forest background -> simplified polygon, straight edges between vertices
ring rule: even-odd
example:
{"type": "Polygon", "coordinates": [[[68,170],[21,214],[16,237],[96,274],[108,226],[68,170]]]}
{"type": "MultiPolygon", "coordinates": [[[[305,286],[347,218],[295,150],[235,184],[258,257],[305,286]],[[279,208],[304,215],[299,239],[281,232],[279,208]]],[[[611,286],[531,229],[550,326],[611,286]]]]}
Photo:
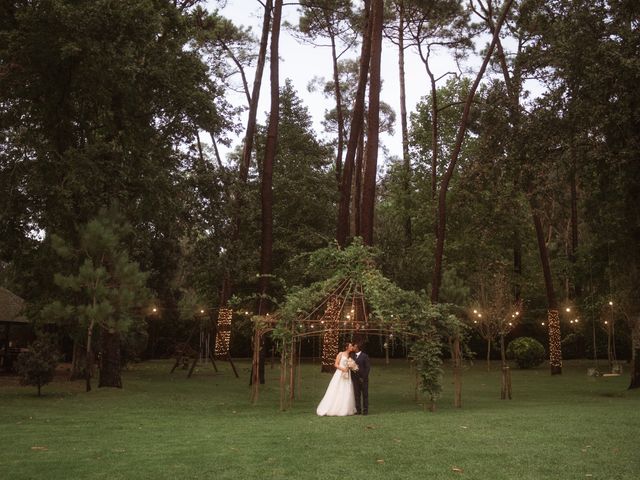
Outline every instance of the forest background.
{"type": "MultiPolygon", "coordinates": [[[[318,0],[283,5],[283,1],[250,2],[262,12],[263,26],[251,31],[225,18],[225,2],[142,0],[137,2],[47,0],[2,2],[0,19],[0,284],[27,300],[30,319],[45,324],[54,320],[66,334],[69,356],[86,350],[86,326],[93,321],[102,350],[117,349],[128,359],[166,356],[187,337],[197,315],[213,318],[233,298],[240,311],[273,312],[290,288],[319,279],[305,267],[308,253],[336,242],[344,247],[357,235],[376,248],[378,267],[403,289],[427,292],[433,302],[457,305],[472,320],[472,310],[488,310],[505,288],[522,307],[522,318],[510,334],[560,342],[564,358],[616,351],[637,365],[640,349],[639,266],[640,262],[639,61],[639,5],[630,0],[385,1],[318,0]],[[281,28],[293,30],[300,41],[331,46],[313,50],[333,67],[315,86],[331,103],[323,119],[313,118],[305,100],[308,94],[280,75],[275,59],[289,55],[277,45],[281,28]],[[383,48],[396,54],[398,99],[382,98],[380,56],[383,48]],[[268,118],[257,109],[262,81],[269,90],[268,118]],[[402,146],[380,144],[378,133],[397,131],[402,146]],[[422,95],[415,107],[407,106],[404,84],[422,95]],[[446,55],[456,68],[439,73],[434,62],[446,55]],[[298,22],[281,23],[282,9],[299,12],[298,22]],[[402,78],[407,62],[423,75],[402,78]],[[83,311],[64,309],[82,303],[83,311]]],[[[249,355],[250,315],[238,315],[233,324],[232,355],[249,355]]],[[[478,338],[473,349],[482,355],[485,343],[478,338]]]]}

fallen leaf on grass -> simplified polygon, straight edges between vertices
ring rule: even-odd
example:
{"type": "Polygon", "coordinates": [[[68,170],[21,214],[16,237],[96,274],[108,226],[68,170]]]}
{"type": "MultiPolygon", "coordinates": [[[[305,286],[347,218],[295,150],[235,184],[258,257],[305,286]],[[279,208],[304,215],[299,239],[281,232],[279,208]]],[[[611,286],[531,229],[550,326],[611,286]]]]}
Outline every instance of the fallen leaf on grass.
{"type": "Polygon", "coordinates": [[[453,468],[452,466],[452,471],[458,473],[462,473],[465,471],[462,468],[454,466],[453,468]]]}
{"type": "Polygon", "coordinates": [[[382,459],[377,459],[376,462],[378,464],[383,464],[386,462],[382,459]]]}
{"type": "Polygon", "coordinates": [[[393,438],[394,442],[399,443],[401,443],[401,439],[394,438],[394,440],[393,438]]]}
{"type": "Polygon", "coordinates": [[[33,446],[32,445],[31,450],[36,451],[47,451],[48,449],[48,447],[44,446],[33,446]]]}

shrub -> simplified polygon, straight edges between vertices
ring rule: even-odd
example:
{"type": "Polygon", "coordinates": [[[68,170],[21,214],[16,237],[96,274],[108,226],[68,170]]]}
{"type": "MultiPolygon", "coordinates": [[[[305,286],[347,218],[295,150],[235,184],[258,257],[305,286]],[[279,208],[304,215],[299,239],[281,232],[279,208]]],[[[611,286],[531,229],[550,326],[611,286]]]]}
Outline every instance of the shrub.
{"type": "Polygon", "coordinates": [[[41,387],[50,382],[53,378],[55,369],[59,359],[59,355],[54,344],[49,337],[42,336],[32,343],[30,350],[19,355],[17,361],[17,370],[21,378],[21,384],[26,385],[33,385],[37,386],[39,397],[41,394],[41,387]]]}
{"type": "Polygon", "coordinates": [[[543,363],[546,357],[545,349],[542,344],[533,338],[527,337],[520,337],[510,342],[507,349],[507,356],[516,362],[521,369],[536,367],[543,363]]]}

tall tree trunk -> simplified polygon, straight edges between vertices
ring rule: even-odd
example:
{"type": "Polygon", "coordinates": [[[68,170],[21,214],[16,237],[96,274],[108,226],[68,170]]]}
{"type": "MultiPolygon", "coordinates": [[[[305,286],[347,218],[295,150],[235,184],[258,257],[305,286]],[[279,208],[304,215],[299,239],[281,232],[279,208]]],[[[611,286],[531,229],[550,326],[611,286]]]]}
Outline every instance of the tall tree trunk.
{"type": "Polygon", "coordinates": [[[437,230],[434,267],[431,294],[431,302],[438,303],[442,277],[442,268],[446,229],[446,199],[449,184],[453,176],[466,132],[471,106],[477,89],[497,44],[499,39],[499,33],[504,22],[513,0],[507,0],[500,15],[489,47],[486,53],[481,67],[467,96],[459,125],[455,144],[451,154],[450,161],[439,188],[437,221],[436,226],[437,230]]]}
{"type": "MultiPolygon", "coordinates": [[[[515,132],[520,127],[520,80],[521,76],[517,71],[513,79],[509,72],[505,53],[499,36],[496,47],[498,62],[502,71],[504,80],[509,98],[509,111],[515,132]]],[[[513,254],[515,279],[514,286],[514,299],[516,303],[520,301],[521,297],[521,289],[520,280],[522,272],[522,242],[519,230],[514,230],[514,237],[513,254]]],[[[491,11],[482,7],[486,17],[487,23],[491,33],[495,34],[496,30],[496,26],[493,20],[491,11]]],[[[492,6],[489,2],[488,7],[492,6]]]]}
{"type": "MultiPolygon", "coordinates": [[[[575,142],[572,142],[571,153],[570,187],[571,215],[571,248],[569,258],[572,264],[575,266],[577,261],[578,241],[578,222],[577,197],[576,162],[577,164],[575,142]]],[[[573,278],[573,292],[576,296],[580,296],[581,292],[581,287],[578,283],[574,271],[573,278]]]]}
{"type": "Polygon", "coordinates": [[[279,41],[282,6],[282,0],[276,0],[273,13],[273,19],[270,54],[270,63],[271,103],[268,130],[262,171],[261,194],[261,256],[259,290],[258,315],[264,315],[270,310],[270,304],[267,300],[270,282],[269,276],[272,272],[273,222],[273,192],[272,188],[273,166],[277,150],[279,119],[279,41]]]}
{"type": "Polygon", "coordinates": [[[452,346],[453,374],[454,374],[454,408],[462,408],[462,382],[461,378],[462,356],[462,351],[460,343],[460,335],[457,333],[453,339],[452,346]]]}
{"type": "Polygon", "coordinates": [[[491,351],[491,339],[489,338],[487,338],[487,356],[486,360],[487,366],[487,372],[489,372],[491,367],[490,361],[491,351]]]}
{"type": "Polygon", "coordinates": [[[340,81],[339,80],[339,71],[335,35],[332,33],[330,37],[332,57],[334,82],[334,92],[336,104],[336,108],[338,129],[338,141],[335,165],[336,165],[336,176],[338,189],[340,190],[342,170],[342,163],[344,144],[344,116],[342,104],[340,81]]]}
{"type": "Polygon", "coordinates": [[[522,272],[522,243],[519,230],[514,230],[513,258],[514,284],[514,299],[517,304],[521,298],[521,286],[520,284],[522,272]]]}
{"type": "Polygon", "coordinates": [[[381,59],[384,4],[384,0],[372,0],[372,6],[371,55],[367,135],[366,151],[364,161],[364,169],[361,223],[363,241],[367,245],[373,245],[375,199],[376,191],[377,162],[379,142],[379,124],[381,77],[381,59]]]}
{"type": "Polygon", "coordinates": [[[363,168],[363,162],[365,147],[365,134],[362,130],[358,142],[358,147],[356,157],[354,176],[355,188],[353,196],[354,230],[353,228],[354,236],[362,236],[361,212],[362,190],[363,168]]]}
{"type": "MultiPolygon", "coordinates": [[[[94,319],[91,319],[87,329],[86,361],[85,378],[85,386],[86,392],[91,391],[91,379],[93,372],[94,362],[93,349],[92,351],[93,334],[95,323],[94,319]]],[[[96,298],[94,294],[93,301],[93,305],[95,309],[96,303],[96,298]]]]}
{"type": "Polygon", "coordinates": [[[86,378],[87,358],[86,349],[78,340],[74,340],[73,347],[72,360],[72,364],[70,376],[70,381],[78,380],[86,378]]]}
{"type": "MultiPolygon", "coordinates": [[[[242,160],[239,169],[239,181],[234,200],[234,219],[229,251],[230,263],[235,263],[236,245],[240,237],[242,212],[242,192],[238,190],[246,185],[250,166],[257,121],[257,112],[267,50],[273,0],[267,0],[264,4],[264,13],[258,58],[249,105],[249,112],[246,126],[242,160]]],[[[230,268],[228,267],[224,270],[222,285],[220,291],[220,305],[224,307],[231,296],[233,287],[230,268]]]]}
{"type": "MultiPolygon", "coordinates": [[[[545,284],[548,308],[547,313],[547,323],[549,331],[549,343],[550,365],[551,375],[562,374],[561,333],[557,301],[553,284],[548,253],[541,221],[537,213],[535,206],[530,198],[534,224],[545,284]]],[[[517,128],[520,124],[519,117],[520,117],[519,90],[510,77],[503,48],[501,42],[498,37],[497,44],[498,57],[511,102],[510,111],[512,122],[517,128]]],[[[495,37],[499,32],[500,26],[494,25],[490,13],[487,17],[490,28],[495,37]]],[[[521,257],[517,257],[514,250],[514,266],[517,258],[521,262],[521,257]]]]}
{"type": "Polygon", "coordinates": [[[502,366],[501,385],[501,399],[512,399],[511,376],[509,367],[506,360],[505,345],[504,338],[504,334],[500,333],[501,359],[502,366]]]}
{"type": "Polygon", "coordinates": [[[273,4],[273,0],[266,0],[264,3],[264,13],[258,57],[255,75],[252,88],[251,98],[243,148],[243,156],[239,171],[239,177],[242,183],[246,183],[251,160],[257,120],[257,111],[266,57],[273,4]]]}
{"type": "Polygon", "coordinates": [[[543,273],[547,298],[548,312],[548,317],[547,321],[549,332],[549,343],[550,365],[551,375],[562,374],[562,365],[561,340],[559,316],[556,297],[552,279],[549,257],[544,235],[542,223],[534,205],[532,203],[532,212],[539,252],[543,273]]]}
{"type": "Polygon", "coordinates": [[[101,332],[101,357],[100,364],[99,387],[107,387],[122,388],[121,369],[121,347],[120,336],[117,331],[111,331],[104,327],[101,332]]]}
{"type": "Polygon", "coordinates": [[[408,122],[407,119],[406,94],[405,68],[404,49],[404,25],[405,21],[404,14],[404,0],[399,0],[399,7],[398,55],[399,76],[400,92],[400,110],[402,137],[403,165],[403,208],[405,217],[404,221],[405,245],[409,247],[412,243],[412,227],[410,211],[411,186],[411,167],[409,153],[408,122]]]}
{"type": "MultiPolygon", "coordinates": [[[[439,112],[437,92],[437,86],[435,77],[430,67],[428,57],[423,57],[423,61],[430,80],[431,92],[431,114],[432,118],[431,133],[432,140],[431,155],[431,188],[432,200],[436,200],[437,196],[438,187],[437,180],[437,169],[439,160],[438,156],[439,152],[439,112]]],[[[437,233],[437,221],[436,223],[436,235],[437,233]]]]}
{"type": "Polygon", "coordinates": [[[631,369],[631,375],[629,389],[635,389],[640,388],[640,316],[636,316],[634,324],[631,332],[632,346],[631,369]]]}
{"type": "Polygon", "coordinates": [[[349,136],[341,181],[336,236],[338,244],[344,246],[348,237],[350,212],[349,208],[351,200],[351,189],[355,157],[359,139],[363,128],[366,86],[368,77],[371,51],[371,0],[364,0],[365,20],[359,67],[359,77],[354,106],[350,126],[349,136]]]}

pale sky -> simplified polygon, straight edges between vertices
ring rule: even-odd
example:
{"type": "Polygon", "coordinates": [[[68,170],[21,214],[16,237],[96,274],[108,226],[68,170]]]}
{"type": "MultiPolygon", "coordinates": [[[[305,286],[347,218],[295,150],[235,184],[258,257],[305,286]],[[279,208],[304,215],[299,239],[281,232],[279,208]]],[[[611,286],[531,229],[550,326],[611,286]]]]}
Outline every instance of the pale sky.
{"type": "MultiPolygon", "coordinates": [[[[333,106],[333,100],[324,98],[321,92],[310,93],[306,87],[314,77],[322,76],[328,79],[332,77],[331,54],[329,47],[317,47],[297,41],[288,30],[282,28],[280,40],[280,84],[284,84],[285,79],[289,78],[312,116],[316,133],[321,137],[324,133],[321,123],[325,111],[333,106]]],[[[383,46],[382,59],[382,69],[383,87],[381,93],[381,100],[389,104],[397,113],[394,137],[381,133],[381,141],[393,156],[401,156],[402,146],[400,129],[398,63],[397,47],[385,39],[383,46]]],[[[424,66],[417,53],[407,49],[405,57],[406,94],[408,112],[413,112],[419,99],[428,93],[429,83],[424,66]]],[[[255,36],[259,37],[261,28],[263,8],[256,0],[227,0],[225,6],[219,9],[220,14],[240,25],[251,26],[255,36]]],[[[269,108],[269,67],[267,62],[264,74],[258,112],[258,122],[266,123],[265,113],[269,108]]],[[[449,71],[457,71],[457,67],[450,56],[444,53],[436,57],[432,67],[436,78],[449,71]]],[[[285,5],[283,9],[283,20],[297,26],[298,5],[285,5]]],[[[342,58],[357,58],[361,47],[357,45],[352,52],[347,52],[342,58]]],[[[237,99],[233,97],[233,104],[244,104],[247,100],[239,93],[237,99]]],[[[477,54],[471,54],[470,63],[479,65],[481,60],[477,54]]],[[[211,11],[218,7],[218,1],[208,0],[208,6],[211,11]]],[[[252,85],[254,73],[253,69],[247,71],[248,83],[252,85]]],[[[221,151],[223,155],[230,150],[221,145],[221,151]]],[[[234,146],[242,142],[239,137],[234,146]]]]}

